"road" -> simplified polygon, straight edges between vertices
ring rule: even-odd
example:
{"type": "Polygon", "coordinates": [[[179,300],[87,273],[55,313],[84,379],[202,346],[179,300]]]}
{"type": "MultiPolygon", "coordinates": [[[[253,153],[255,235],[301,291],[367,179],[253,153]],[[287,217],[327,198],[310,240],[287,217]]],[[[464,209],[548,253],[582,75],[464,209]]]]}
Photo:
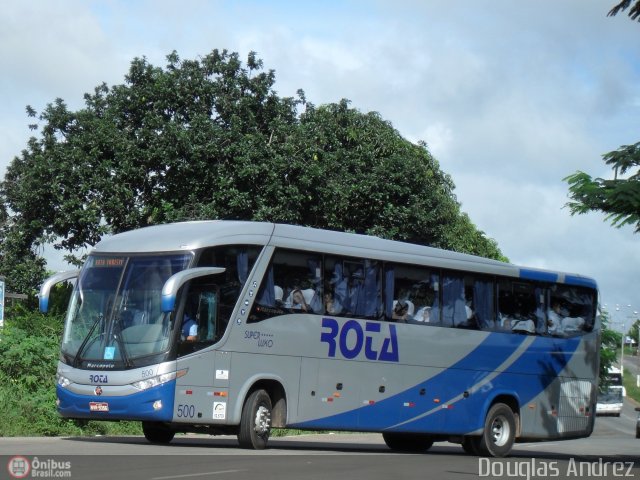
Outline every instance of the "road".
{"type": "Polygon", "coordinates": [[[426,479],[513,478],[532,479],[552,477],[561,478],[640,478],[640,439],[635,439],[635,404],[626,402],[621,418],[597,417],[595,432],[591,438],[567,441],[517,444],[508,459],[482,459],[464,454],[460,446],[447,443],[436,443],[429,453],[420,455],[391,453],[378,434],[316,434],[270,439],[270,449],[262,451],[239,450],[235,437],[212,437],[197,435],[178,436],[169,446],[150,445],[141,437],[0,438],[0,478],[13,478],[5,467],[11,460],[13,469],[24,465],[16,456],[25,457],[31,469],[26,478],[32,478],[36,469],[39,475],[49,474],[48,478],[177,480],[188,479],[242,480],[250,478],[287,480],[310,479],[365,479],[369,480],[426,479]]]}

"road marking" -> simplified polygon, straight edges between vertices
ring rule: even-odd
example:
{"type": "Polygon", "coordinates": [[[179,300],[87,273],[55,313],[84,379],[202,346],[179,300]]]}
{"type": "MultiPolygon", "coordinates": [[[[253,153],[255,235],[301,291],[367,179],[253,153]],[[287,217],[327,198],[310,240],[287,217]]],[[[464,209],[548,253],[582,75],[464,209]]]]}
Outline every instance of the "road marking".
{"type": "Polygon", "coordinates": [[[247,470],[225,470],[223,471],[219,471],[207,472],[188,474],[169,476],[157,477],[153,477],[152,480],[165,480],[185,478],[196,477],[200,476],[215,475],[229,473],[234,473],[246,471],[247,470]]]}

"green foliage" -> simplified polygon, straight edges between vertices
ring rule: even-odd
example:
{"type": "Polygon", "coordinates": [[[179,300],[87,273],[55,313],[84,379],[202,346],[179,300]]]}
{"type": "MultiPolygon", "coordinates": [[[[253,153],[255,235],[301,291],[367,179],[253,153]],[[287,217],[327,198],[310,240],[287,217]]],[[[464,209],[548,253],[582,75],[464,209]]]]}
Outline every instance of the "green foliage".
{"type": "Polygon", "coordinates": [[[623,384],[626,390],[627,397],[631,398],[640,404],[640,387],[637,386],[637,381],[636,376],[631,373],[628,369],[624,369],[623,384]]]}
{"type": "Polygon", "coordinates": [[[640,21],[640,0],[622,0],[617,4],[608,12],[608,16],[614,16],[618,13],[625,10],[630,7],[631,7],[628,13],[628,15],[632,20],[636,20],[640,21]]]}
{"type": "Polygon", "coordinates": [[[610,319],[610,315],[606,310],[602,310],[600,314],[601,324],[601,341],[600,360],[599,383],[602,385],[606,385],[607,381],[608,369],[616,363],[617,355],[617,349],[621,344],[622,334],[608,328],[608,326],[610,319]]]}
{"type": "Polygon", "coordinates": [[[612,167],[614,171],[614,179],[608,180],[600,178],[594,178],[583,172],[579,171],[563,179],[568,182],[571,201],[566,203],[572,214],[582,214],[594,211],[599,211],[605,213],[607,219],[616,227],[627,225],[634,225],[636,233],[640,232],[640,143],[628,146],[622,146],[617,150],[603,155],[606,164],[612,167]],[[624,175],[629,174],[626,178],[619,178],[618,175],[624,175]]]}
{"type": "Polygon", "coordinates": [[[62,316],[44,315],[30,311],[26,308],[15,305],[8,311],[5,327],[0,330],[0,414],[2,418],[0,425],[0,436],[59,435],[85,435],[115,433],[141,434],[139,423],[125,422],[114,424],[99,422],[83,422],[64,419],[56,412],[55,375],[59,352],[60,334],[62,323],[62,316]]]}
{"type": "Polygon", "coordinates": [[[133,59],[124,84],[112,87],[102,84],[84,98],[84,108],[71,112],[61,98],[50,104],[39,115],[31,108],[26,112],[38,122],[39,136],[31,138],[22,154],[13,160],[0,187],[0,196],[6,213],[4,250],[6,261],[0,264],[0,272],[10,272],[17,290],[34,287],[42,276],[42,266],[33,252],[48,241],[69,252],[95,244],[103,235],[170,221],[205,219],[264,220],[365,233],[501,258],[497,244],[478,231],[462,211],[453,193],[454,183],[424,146],[409,142],[375,112],[363,113],[350,107],[347,100],[315,108],[299,90],[296,98],[278,96],[274,90],[275,72],[263,70],[262,62],[251,52],[244,66],[236,53],[215,50],[198,60],[181,60],[175,52],[169,55],[164,69],[152,65],[144,58],[133,59]],[[26,259],[27,273],[17,271],[21,258],[26,259]]]}
{"type": "Polygon", "coordinates": [[[46,332],[36,332],[30,335],[28,331],[13,325],[6,325],[2,333],[2,342],[0,342],[0,371],[15,382],[19,382],[30,392],[35,392],[43,383],[52,381],[55,374],[58,356],[58,337],[46,334],[46,332]]]}
{"type": "Polygon", "coordinates": [[[640,338],[640,319],[636,319],[634,323],[631,326],[627,333],[628,336],[632,338],[635,342],[636,347],[638,347],[640,338]]]}

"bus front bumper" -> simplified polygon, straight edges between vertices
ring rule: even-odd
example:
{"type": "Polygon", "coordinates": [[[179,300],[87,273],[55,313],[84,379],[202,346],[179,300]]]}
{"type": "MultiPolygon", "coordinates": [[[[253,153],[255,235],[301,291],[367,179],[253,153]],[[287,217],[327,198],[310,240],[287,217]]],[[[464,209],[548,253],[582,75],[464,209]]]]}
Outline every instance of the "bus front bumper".
{"type": "Polygon", "coordinates": [[[170,382],[138,392],[127,395],[114,396],[102,393],[109,387],[97,387],[93,395],[75,393],[58,385],[56,389],[57,393],[57,407],[60,415],[66,418],[104,420],[171,421],[173,415],[175,392],[175,380],[170,382]]]}

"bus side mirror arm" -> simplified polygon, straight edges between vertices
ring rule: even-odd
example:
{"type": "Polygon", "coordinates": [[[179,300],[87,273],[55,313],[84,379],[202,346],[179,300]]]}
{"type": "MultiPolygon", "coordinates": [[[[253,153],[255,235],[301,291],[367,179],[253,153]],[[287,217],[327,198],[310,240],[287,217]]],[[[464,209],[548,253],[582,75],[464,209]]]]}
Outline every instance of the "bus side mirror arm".
{"type": "Polygon", "coordinates": [[[214,267],[199,267],[181,271],[171,276],[165,283],[162,289],[161,308],[162,312],[172,312],[175,306],[177,293],[181,286],[192,279],[225,272],[226,268],[214,267]]]}
{"type": "Polygon", "coordinates": [[[41,287],[38,295],[39,299],[39,308],[42,313],[47,313],[49,301],[50,292],[53,286],[62,282],[73,279],[78,278],[81,270],[69,270],[71,271],[66,271],[55,274],[45,280],[41,287]]]}

